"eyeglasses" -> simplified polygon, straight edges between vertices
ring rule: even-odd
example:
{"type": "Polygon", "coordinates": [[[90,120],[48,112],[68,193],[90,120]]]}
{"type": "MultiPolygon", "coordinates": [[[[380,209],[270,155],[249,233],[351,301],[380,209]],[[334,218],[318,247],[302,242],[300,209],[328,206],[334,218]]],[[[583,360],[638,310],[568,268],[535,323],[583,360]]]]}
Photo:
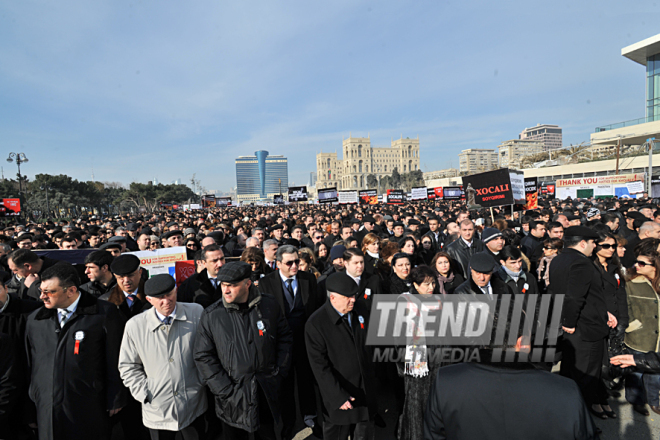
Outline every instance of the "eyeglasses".
{"type": "Polygon", "coordinates": [[[546,246],[544,246],[543,249],[546,250],[555,250],[555,248],[546,246]]]}
{"type": "Polygon", "coordinates": [[[317,236],[315,236],[314,239],[318,240],[323,239],[323,236],[321,235],[317,236]]]}
{"type": "Polygon", "coordinates": [[[289,267],[290,267],[294,265],[298,266],[300,262],[300,259],[296,259],[286,262],[284,262],[282,263],[289,267]]]}
{"type": "Polygon", "coordinates": [[[599,244],[597,245],[603,249],[609,249],[614,248],[617,246],[614,244],[599,244]]]}
{"type": "Polygon", "coordinates": [[[635,265],[637,265],[641,267],[650,266],[653,264],[645,262],[644,261],[636,260],[635,263],[635,265]]]}

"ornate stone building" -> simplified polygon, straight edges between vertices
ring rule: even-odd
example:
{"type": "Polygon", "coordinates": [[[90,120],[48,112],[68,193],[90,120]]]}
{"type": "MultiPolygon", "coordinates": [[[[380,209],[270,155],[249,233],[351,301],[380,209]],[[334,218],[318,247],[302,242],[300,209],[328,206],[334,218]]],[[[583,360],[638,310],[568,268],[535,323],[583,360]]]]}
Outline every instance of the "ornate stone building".
{"type": "Polygon", "coordinates": [[[396,167],[400,174],[420,170],[419,139],[401,138],[397,140],[393,140],[390,147],[372,147],[370,137],[364,138],[349,137],[343,140],[342,151],[342,158],[338,158],[338,153],[317,153],[317,189],[333,187],[340,189],[368,189],[367,178],[369,174],[380,176],[390,175],[396,167]]]}

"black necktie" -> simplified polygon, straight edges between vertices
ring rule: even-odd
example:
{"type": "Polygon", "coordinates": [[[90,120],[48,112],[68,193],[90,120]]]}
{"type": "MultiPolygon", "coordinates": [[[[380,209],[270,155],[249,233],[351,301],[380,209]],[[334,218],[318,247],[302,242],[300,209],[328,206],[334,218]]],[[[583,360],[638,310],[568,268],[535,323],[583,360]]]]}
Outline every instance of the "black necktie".
{"type": "Polygon", "coordinates": [[[342,316],[342,318],[346,324],[349,328],[350,329],[352,329],[351,323],[350,322],[348,313],[342,316]]]}
{"type": "Polygon", "coordinates": [[[286,287],[286,291],[289,293],[286,296],[287,301],[289,306],[289,310],[293,309],[294,305],[294,291],[292,285],[293,280],[288,278],[285,282],[286,287]]]}

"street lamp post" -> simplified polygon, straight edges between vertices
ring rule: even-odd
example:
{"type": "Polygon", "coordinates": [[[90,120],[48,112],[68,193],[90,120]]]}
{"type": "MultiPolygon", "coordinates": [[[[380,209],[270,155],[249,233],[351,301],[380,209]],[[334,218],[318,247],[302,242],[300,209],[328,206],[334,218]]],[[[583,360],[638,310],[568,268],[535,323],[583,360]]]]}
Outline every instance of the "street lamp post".
{"type": "Polygon", "coordinates": [[[20,167],[22,163],[26,163],[29,161],[24,153],[18,153],[10,152],[6,162],[12,163],[15,160],[18,167],[18,173],[17,175],[19,179],[19,194],[22,193],[22,178],[21,174],[20,167]]]}

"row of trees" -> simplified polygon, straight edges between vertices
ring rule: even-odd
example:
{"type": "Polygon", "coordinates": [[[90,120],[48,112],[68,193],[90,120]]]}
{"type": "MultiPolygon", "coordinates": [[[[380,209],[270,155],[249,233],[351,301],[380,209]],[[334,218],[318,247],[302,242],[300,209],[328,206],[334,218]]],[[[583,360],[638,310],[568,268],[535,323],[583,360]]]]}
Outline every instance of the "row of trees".
{"type": "Polygon", "coordinates": [[[19,198],[19,192],[23,211],[30,213],[34,211],[40,212],[42,217],[65,217],[97,212],[110,213],[144,210],[152,213],[161,202],[177,204],[198,202],[199,198],[187,185],[179,184],[156,185],[134,182],[127,188],[117,182],[105,182],[79,181],[66,175],[37,174],[32,182],[23,176],[21,181],[8,179],[0,180],[0,193],[3,198],[19,198]]]}
{"type": "MultiPolygon", "coordinates": [[[[391,175],[383,176],[381,177],[380,184],[381,191],[388,189],[402,189],[409,192],[413,187],[419,187],[426,186],[423,177],[423,172],[420,170],[413,171],[402,174],[399,173],[396,167],[393,170],[391,175]]],[[[367,186],[370,188],[378,188],[378,180],[375,174],[369,174],[367,177],[367,186]]]]}

